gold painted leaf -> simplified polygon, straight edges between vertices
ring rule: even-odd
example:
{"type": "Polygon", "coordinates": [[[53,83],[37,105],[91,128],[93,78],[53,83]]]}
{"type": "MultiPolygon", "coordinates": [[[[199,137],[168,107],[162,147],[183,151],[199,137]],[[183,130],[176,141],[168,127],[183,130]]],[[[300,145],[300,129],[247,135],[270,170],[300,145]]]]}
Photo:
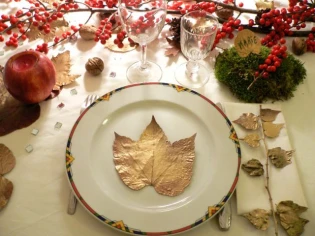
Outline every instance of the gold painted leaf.
{"type": "Polygon", "coordinates": [[[233,122],[242,126],[246,129],[252,130],[256,130],[258,127],[258,116],[257,116],[252,113],[243,113],[238,119],[233,121],[233,122]]]}
{"type": "Polygon", "coordinates": [[[15,164],[16,163],[15,158],[11,150],[5,145],[1,143],[0,144],[0,175],[3,175],[9,172],[14,168],[15,164]]]}
{"type": "Polygon", "coordinates": [[[50,32],[48,33],[43,32],[45,31],[40,31],[38,28],[38,27],[31,25],[30,29],[27,33],[27,36],[30,42],[37,39],[40,38],[44,40],[44,42],[49,42],[53,40],[56,35],[56,32],[58,28],[66,27],[70,24],[63,18],[62,19],[58,19],[50,23],[50,32]]]}
{"type": "Polygon", "coordinates": [[[51,59],[55,67],[57,75],[57,79],[55,87],[56,89],[56,86],[60,87],[72,83],[77,78],[81,76],[79,75],[70,75],[70,70],[71,66],[70,61],[70,51],[67,50],[67,51],[57,55],[56,57],[52,57],[52,59],[51,59]]]}
{"type": "Polygon", "coordinates": [[[270,9],[274,9],[274,1],[272,0],[257,0],[255,3],[257,9],[260,10],[270,9]]]}
{"type": "Polygon", "coordinates": [[[254,147],[259,147],[260,145],[260,138],[258,134],[257,133],[254,133],[246,135],[243,139],[239,139],[242,140],[248,144],[249,146],[254,147]]]}
{"type": "Polygon", "coordinates": [[[281,147],[275,147],[277,148],[269,149],[267,154],[268,156],[271,160],[271,162],[274,166],[278,168],[282,168],[291,163],[293,162],[291,161],[292,157],[293,151],[286,151],[280,148],[281,147]]]}
{"type": "Polygon", "coordinates": [[[251,159],[246,163],[241,166],[243,170],[251,176],[260,176],[264,174],[264,171],[263,166],[260,162],[259,160],[255,159],[251,159]]]}
{"type": "Polygon", "coordinates": [[[283,128],[284,124],[275,124],[271,122],[263,122],[263,126],[264,134],[268,137],[273,138],[278,137],[281,129],[283,128]]]}
{"type": "Polygon", "coordinates": [[[277,206],[277,212],[279,215],[280,219],[280,223],[284,229],[285,229],[289,236],[296,236],[301,235],[304,231],[304,227],[309,221],[309,220],[299,217],[300,214],[307,210],[307,208],[302,206],[300,206],[292,201],[286,200],[288,201],[281,201],[277,206]]]}
{"type": "Polygon", "coordinates": [[[9,200],[12,194],[13,190],[13,185],[11,181],[2,176],[0,176],[0,210],[4,208],[9,200]]]}
{"type": "Polygon", "coordinates": [[[190,183],[195,155],[195,135],[189,138],[179,140],[171,144],[153,116],[151,122],[146,128],[137,142],[127,137],[115,133],[115,138],[113,146],[114,161],[115,167],[122,181],[130,188],[134,190],[139,190],[148,185],[152,185],[159,194],[170,196],[176,196],[183,192],[184,190],[190,183]]]}
{"type": "Polygon", "coordinates": [[[271,122],[275,120],[277,116],[281,111],[274,110],[270,109],[260,109],[260,116],[262,120],[267,122],[271,122]]]}
{"type": "Polygon", "coordinates": [[[251,223],[252,224],[258,229],[263,230],[267,230],[267,229],[269,226],[269,220],[270,212],[263,209],[256,209],[248,213],[243,214],[244,217],[248,219],[251,223]]]}

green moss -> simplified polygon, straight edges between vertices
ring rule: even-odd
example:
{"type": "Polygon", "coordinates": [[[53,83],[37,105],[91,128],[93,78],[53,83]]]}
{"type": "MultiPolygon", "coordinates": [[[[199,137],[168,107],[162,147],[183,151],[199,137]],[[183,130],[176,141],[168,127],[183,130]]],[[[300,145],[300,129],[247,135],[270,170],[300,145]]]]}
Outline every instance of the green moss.
{"type": "Polygon", "coordinates": [[[292,55],[290,53],[287,58],[282,61],[281,65],[276,72],[271,73],[267,79],[261,78],[258,79],[249,90],[247,89],[254,79],[254,73],[258,68],[259,65],[264,63],[265,58],[269,55],[270,49],[263,46],[261,52],[259,55],[251,53],[248,57],[242,58],[238,55],[234,47],[226,50],[216,58],[215,71],[216,78],[221,82],[227,85],[234,95],[243,101],[251,103],[259,103],[269,99],[274,101],[281,100],[286,100],[293,97],[293,93],[297,87],[306,77],[306,71],[302,63],[292,55]]]}

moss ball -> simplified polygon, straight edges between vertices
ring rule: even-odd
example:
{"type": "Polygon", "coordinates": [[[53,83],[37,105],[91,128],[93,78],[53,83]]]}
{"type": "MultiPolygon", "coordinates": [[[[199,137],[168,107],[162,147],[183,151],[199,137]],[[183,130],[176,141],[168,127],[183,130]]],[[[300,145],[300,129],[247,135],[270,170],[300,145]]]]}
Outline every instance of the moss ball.
{"type": "Polygon", "coordinates": [[[249,90],[248,88],[254,79],[254,74],[260,64],[263,64],[270,52],[270,49],[266,47],[262,47],[260,54],[254,54],[252,53],[248,56],[244,58],[240,57],[234,47],[225,50],[217,56],[215,66],[215,74],[217,79],[228,86],[231,91],[236,97],[245,102],[252,103],[260,103],[267,100],[277,101],[280,100],[286,100],[293,97],[293,93],[297,87],[306,77],[306,70],[301,62],[292,55],[288,54],[287,58],[283,59],[280,67],[277,68],[276,72],[270,72],[268,78],[258,78],[249,90]]]}

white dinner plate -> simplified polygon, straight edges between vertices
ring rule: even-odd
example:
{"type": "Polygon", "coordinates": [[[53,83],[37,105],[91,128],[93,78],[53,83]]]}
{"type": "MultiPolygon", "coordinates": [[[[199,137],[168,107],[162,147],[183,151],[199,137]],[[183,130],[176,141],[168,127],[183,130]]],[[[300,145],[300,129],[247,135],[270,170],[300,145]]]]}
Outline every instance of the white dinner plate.
{"type": "Polygon", "coordinates": [[[194,91],[176,85],[163,83],[145,83],[131,85],[114,90],[102,96],[83,112],[74,124],[68,140],[66,154],[66,171],[71,186],[78,200],[94,217],[108,225],[123,232],[139,235],[158,235],[173,234],[191,229],[211,218],[222,208],[235,189],[238,179],[241,157],[241,153],[237,136],[231,123],[222,111],[210,100],[194,91]],[[133,190],[126,186],[120,178],[115,168],[113,160],[113,152],[114,132],[137,140],[150,122],[153,115],[165,133],[169,141],[173,142],[177,140],[189,137],[196,133],[195,146],[195,158],[191,182],[184,192],[175,197],[171,197],[158,194],[151,185],[137,191],[133,190]]]}

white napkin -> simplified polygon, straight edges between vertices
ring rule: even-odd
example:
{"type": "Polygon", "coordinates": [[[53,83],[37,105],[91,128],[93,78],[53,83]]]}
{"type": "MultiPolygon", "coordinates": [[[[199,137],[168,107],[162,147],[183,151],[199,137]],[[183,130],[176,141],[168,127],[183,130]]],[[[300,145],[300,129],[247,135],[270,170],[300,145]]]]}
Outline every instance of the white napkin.
{"type": "MultiPolygon", "coordinates": [[[[269,184],[274,204],[278,204],[280,201],[291,200],[300,205],[307,207],[307,205],[301,184],[295,159],[297,157],[293,154],[292,159],[292,163],[282,168],[275,168],[269,160],[269,178],[270,176],[269,184]]],[[[242,214],[258,208],[269,210],[270,208],[269,198],[265,186],[266,180],[265,176],[255,177],[251,177],[240,168],[239,180],[236,191],[237,203],[237,213],[242,214]]],[[[223,106],[228,117],[233,124],[234,127],[239,138],[244,138],[245,136],[254,131],[248,131],[239,125],[232,122],[240,117],[244,113],[250,112],[256,115],[259,115],[259,104],[224,103],[223,106]]],[[[240,141],[242,158],[241,163],[245,163],[252,158],[258,159],[263,164],[265,170],[266,157],[262,139],[260,142],[260,147],[256,148],[251,147],[243,141],[240,141]]],[[[275,138],[266,138],[268,149],[279,147],[287,151],[293,150],[292,149],[289,138],[287,134],[286,125],[284,125],[280,132],[279,136],[275,138]]],[[[275,110],[281,111],[280,105],[270,104],[263,104],[261,108],[269,108],[275,110]]],[[[277,117],[274,123],[285,123],[284,117],[282,111],[277,116],[277,117]]]]}

